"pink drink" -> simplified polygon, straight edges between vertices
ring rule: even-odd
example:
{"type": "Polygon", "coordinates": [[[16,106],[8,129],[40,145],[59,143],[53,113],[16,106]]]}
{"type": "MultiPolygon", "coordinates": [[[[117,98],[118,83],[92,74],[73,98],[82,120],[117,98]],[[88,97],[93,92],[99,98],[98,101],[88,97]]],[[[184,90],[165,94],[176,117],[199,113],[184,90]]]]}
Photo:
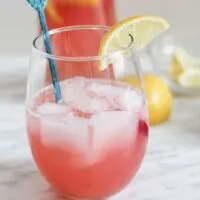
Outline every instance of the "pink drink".
{"type": "Polygon", "coordinates": [[[143,117],[143,102],[140,93],[126,85],[112,82],[97,81],[93,79],[77,78],[64,81],[61,84],[64,104],[57,104],[53,102],[53,94],[52,87],[46,88],[39,93],[30,106],[28,112],[28,133],[34,159],[39,169],[46,179],[58,193],[67,196],[79,198],[103,198],[115,194],[128,184],[136,173],[142,161],[145,152],[148,135],[148,127],[143,117]]]}

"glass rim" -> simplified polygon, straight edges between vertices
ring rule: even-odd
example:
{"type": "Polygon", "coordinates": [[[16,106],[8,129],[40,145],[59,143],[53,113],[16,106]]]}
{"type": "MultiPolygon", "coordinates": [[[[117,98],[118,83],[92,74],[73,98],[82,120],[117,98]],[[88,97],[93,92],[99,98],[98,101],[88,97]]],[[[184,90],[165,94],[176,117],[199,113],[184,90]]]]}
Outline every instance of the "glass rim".
{"type": "MultiPolygon", "coordinates": [[[[101,55],[91,56],[79,56],[75,57],[71,56],[61,56],[47,53],[46,51],[40,49],[37,45],[37,41],[44,37],[42,36],[44,35],[40,34],[33,40],[32,45],[34,50],[42,56],[43,56],[49,59],[66,61],[75,62],[94,61],[105,59],[107,59],[121,55],[129,50],[133,50],[132,49],[134,42],[133,38],[131,36],[131,41],[129,45],[127,47],[123,47],[116,51],[109,53],[105,55],[99,56],[101,55]]],[[[51,35],[63,32],[78,30],[98,30],[109,31],[111,27],[107,26],[99,25],[76,25],[74,26],[67,26],[50,30],[48,31],[49,35],[51,35]]]]}

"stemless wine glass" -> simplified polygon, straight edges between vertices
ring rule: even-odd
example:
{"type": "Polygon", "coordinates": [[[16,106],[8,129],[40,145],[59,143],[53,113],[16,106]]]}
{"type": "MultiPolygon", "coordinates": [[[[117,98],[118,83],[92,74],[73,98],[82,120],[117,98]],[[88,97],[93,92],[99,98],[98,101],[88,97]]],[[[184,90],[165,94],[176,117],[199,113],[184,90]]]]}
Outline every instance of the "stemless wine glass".
{"type": "Polygon", "coordinates": [[[133,178],[139,168],[145,153],[148,136],[148,127],[146,105],[142,83],[142,78],[140,66],[133,45],[132,37],[130,37],[130,45],[126,48],[122,48],[117,51],[104,56],[98,56],[101,42],[109,28],[100,26],[74,26],[53,30],[49,32],[54,54],[50,55],[43,51],[43,39],[40,35],[34,40],[30,66],[30,71],[28,79],[26,107],[27,115],[27,128],[29,141],[33,156],[36,164],[41,173],[59,195],[70,199],[100,199],[109,197],[121,191],[133,178]],[[62,103],[56,103],[48,63],[48,59],[53,59],[56,63],[62,95],[62,103]],[[132,86],[121,81],[127,74],[135,77],[132,86]]]}

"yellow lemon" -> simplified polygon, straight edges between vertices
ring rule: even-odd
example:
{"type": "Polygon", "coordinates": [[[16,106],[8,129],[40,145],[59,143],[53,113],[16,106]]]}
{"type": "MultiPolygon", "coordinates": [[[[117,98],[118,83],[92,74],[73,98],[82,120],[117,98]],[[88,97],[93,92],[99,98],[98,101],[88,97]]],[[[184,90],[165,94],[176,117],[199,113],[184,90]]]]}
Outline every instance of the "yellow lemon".
{"type": "MultiPolygon", "coordinates": [[[[173,101],[172,94],[170,90],[164,81],[159,77],[155,75],[150,74],[146,74],[145,76],[144,74],[144,80],[145,92],[147,97],[148,103],[149,117],[150,125],[156,125],[164,122],[168,120],[171,114],[172,110],[172,105],[173,101]]],[[[132,76],[122,78],[122,82],[123,81],[135,87],[139,84],[136,78],[132,76]]]]}

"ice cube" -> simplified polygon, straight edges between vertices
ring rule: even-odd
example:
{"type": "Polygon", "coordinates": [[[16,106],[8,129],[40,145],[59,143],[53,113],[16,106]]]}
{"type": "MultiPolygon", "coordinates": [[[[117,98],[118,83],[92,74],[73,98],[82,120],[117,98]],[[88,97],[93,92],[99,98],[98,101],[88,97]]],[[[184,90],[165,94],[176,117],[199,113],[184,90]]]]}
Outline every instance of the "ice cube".
{"type": "Polygon", "coordinates": [[[81,151],[85,151],[88,147],[88,120],[86,119],[67,115],[62,117],[61,117],[57,120],[51,119],[53,118],[45,117],[41,118],[40,129],[41,137],[44,144],[45,145],[50,145],[57,146],[61,148],[68,148],[73,147],[71,148],[76,149],[81,151]]]}
{"type": "Polygon", "coordinates": [[[86,88],[87,92],[91,92],[95,94],[96,94],[96,96],[100,94],[100,95],[104,95],[109,92],[110,92],[110,85],[98,82],[93,82],[95,83],[92,83],[88,86],[86,88]]]}
{"type": "Polygon", "coordinates": [[[101,112],[107,110],[109,108],[109,104],[105,99],[96,97],[94,96],[89,96],[87,92],[85,91],[79,91],[79,92],[75,97],[73,102],[73,106],[74,108],[86,113],[92,113],[101,112]]]}
{"type": "Polygon", "coordinates": [[[85,89],[86,80],[81,78],[75,78],[77,79],[72,79],[64,84],[62,94],[63,92],[63,100],[65,103],[66,104],[70,104],[72,105],[74,109],[79,110],[83,112],[90,113],[98,112],[106,110],[109,106],[107,102],[105,100],[97,98],[95,98],[95,95],[90,95],[94,92],[91,91],[91,92],[85,89]]]}
{"type": "Polygon", "coordinates": [[[86,80],[85,78],[77,77],[78,78],[69,79],[63,82],[62,85],[62,96],[64,103],[68,104],[72,102],[73,102],[74,98],[83,90],[84,90],[85,84],[86,84],[86,80]]]}
{"type": "Polygon", "coordinates": [[[62,98],[64,103],[67,104],[71,104],[69,103],[73,102],[74,96],[74,92],[75,94],[74,88],[70,87],[64,87],[64,89],[62,91],[62,98]]]}
{"type": "Polygon", "coordinates": [[[78,91],[76,95],[74,97],[73,105],[75,108],[84,112],[89,112],[91,109],[92,98],[87,95],[86,91],[82,90],[81,90],[79,91],[78,91]]]}
{"type": "Polygon", "coordinates": [[[37,109],[38,114],[43,115],[50,115],[63,114],[69,112],[70,108],[63,104],[60,104],[48,102],[46,103],[44,103],[40,105],[37,109]]]}
{"type": "Polygon", "coordinates": [[[138,91],[129,89],[130,90],[125,90],[127,91],[123,93],[118,100],[120,107],[125,110],[132,111],[136,111],[140,109],[141,109],[142,105],[143,101],[142,103],[142,98],[138,91]]]}
{"type": "Polygon", "coordinates": [[[91,102],[89,107],[88,110],[90,113],[97,113],[105,111],[109,109],[109,105],[111,105],[104,99],[91,99],[91,102]]]}
{"type": "Polygon", "coordinates": [[[137,121],[137,117],[132,115],[132,113],[125,111],[107,111],[100,114],[94,115],[93,116],[90,123],[93,128],[93,140],[92,147],[95,153],[100,151],[100,152],[107,148],[119,147],[121,145],[127,145],[131,141],[134,136],[134,131],[136,127],[137,121]]]}
{"type": "Polygon", "coordinates": [[[111,97],[116,96],[120,96],[124,91],[125,90],[124,87],[116,86],[118,85],[112,85],[110,82],[109,84],[105,83],[93,83],[87,87],[87,89],[88,91],[96,93],[97,96],[111,97]]]}

